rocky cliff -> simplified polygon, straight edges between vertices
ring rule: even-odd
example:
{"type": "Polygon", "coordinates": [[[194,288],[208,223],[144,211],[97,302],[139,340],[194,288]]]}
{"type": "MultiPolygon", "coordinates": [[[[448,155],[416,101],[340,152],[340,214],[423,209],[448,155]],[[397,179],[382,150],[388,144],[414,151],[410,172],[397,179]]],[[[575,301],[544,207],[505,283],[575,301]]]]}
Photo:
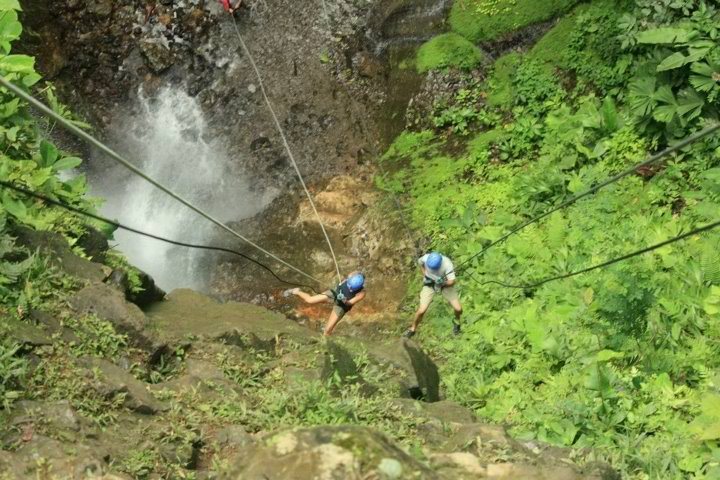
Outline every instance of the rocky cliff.
{"type": "Polygon", "coordinates": [[[250,304],[219,302],[191,290],[174,291],[161,301],[163,293],[145,283],[155,302],[139,301],[116,279],[123,273],[74,255],[57,235],[18,231],[19,242],[48,256],[55,269],[75,284],[64,308],[50,311],[34,310],[9,333],[31,365],[26,396],[9,410],[1,410],[0,479],[130,478],[323,479],[462,479],[479,478],[594,479],[615,478],[606,466],[588,463],[579,468],[570,453],[534,442],[520,442],[509,437],[503,427],[483,424],[467,409],[443,398],[438,370],[431,358],[416,343],[368,335],[362,340],[345,337],[329,340],[281,315],[250,304]]]}

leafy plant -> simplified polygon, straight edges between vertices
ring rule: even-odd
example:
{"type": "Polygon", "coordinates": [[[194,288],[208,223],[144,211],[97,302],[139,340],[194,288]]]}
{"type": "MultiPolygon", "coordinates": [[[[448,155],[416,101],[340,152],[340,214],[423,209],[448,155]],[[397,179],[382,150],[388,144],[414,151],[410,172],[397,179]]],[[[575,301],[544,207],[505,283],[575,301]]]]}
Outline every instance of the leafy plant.
{"type": "Polygon", "coordinates": [[[0,341],[0,403],[4,409],[8,409],[13,402],[19,398],[23,380],[28,370],[29,366],[27,360],[17,355],[20,348],[20,345],[10,343],[4,339],[0,341]]]}

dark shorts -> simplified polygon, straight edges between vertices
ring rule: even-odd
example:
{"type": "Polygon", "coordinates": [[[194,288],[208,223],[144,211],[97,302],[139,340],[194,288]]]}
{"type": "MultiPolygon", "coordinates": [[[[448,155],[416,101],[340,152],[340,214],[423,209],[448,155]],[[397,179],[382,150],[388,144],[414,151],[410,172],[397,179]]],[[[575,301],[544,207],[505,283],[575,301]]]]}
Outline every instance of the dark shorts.
{"type": "Polygon", "coordinates": [[[345,307],[338,305],[335,301],[335,296],[331,290],[328,290],[322,293],[334,304],[333,308],[333,312],[337,315],[338,319],[342,319],[351,309],[351,307],[345,307]]]}

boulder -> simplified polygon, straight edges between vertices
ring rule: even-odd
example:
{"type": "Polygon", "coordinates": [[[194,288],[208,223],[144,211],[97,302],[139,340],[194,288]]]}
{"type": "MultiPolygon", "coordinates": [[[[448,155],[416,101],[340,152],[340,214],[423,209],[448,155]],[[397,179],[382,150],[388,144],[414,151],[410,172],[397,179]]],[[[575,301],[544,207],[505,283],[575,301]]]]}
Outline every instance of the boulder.
{"type": "Polygon", "coordinates": [[[469,410],[454,402],[447,400],[431,403],[406,399],[395,399],[390,402],[390,406],[406,416],[414,417],[417,425],[417,434],[422,438],[425,445],[430,448],[445,451],[443,448],[448,440],[448,436],[465,425],[476,422],[474,414],[469,410]]]}
{"type": "Polygon", "coordinates": [[[448,438],[442,451],[447,452],[455,452],[462,451],[475,453],[480,449],[489,454],[488,458],[493,458],[494,452],[512,452],[516,455],[523,455],[523,458],[530,458],[534,457],[533,452],[511,437],[503,426],[480,423],[465,424],[456,429],[448,438]]]}
{"type": "Polygon", "coordinates": [[[474,424],[477,420],[472,411],[455,402],[448,400],[444,400],[432,403],[422,402],[410,399],[396,399],[391,402],[400,409],[404,414],[422,417],[438,421],[447,424],[474,424]]]}
{"type": "Polygon", "coordinates": [[[213,364],[207,361],[190,358],[184,362],[184,371],[178,376],[166,382],[156,384],[149,387],[154,391],[158,392],[164,390],[169,390],[177,392],[188,391],[197,391],[206,394],[215,394],[216,389],[207,386],[210,383],[216,386],[223,386],[230,390],[237,386],[225,377],[224,373],[217,367],[213,364]]]}
{"type": "Polygon", "coordinates": [[[437,454],[432,454],[429,459],[431,467],[444,478],[451,478],[455,480],[473,480],[477,478],[487,478],[487,470],[476,456],[466,452],[453,452],[455,453],[437,454]]]}
{"type": "Polygon", "coordinates": [[[99,393],[107,398],[113,398],[119,395],[124,395],[124,406],[138,413],[145,414],[154,414],[169,409],[166,405],[156,399],[148,390],[145,383],[138,380],[126,371],[106,360],[97,358],[83,358],[80,364],[93,372],[92,387],[99,393]]]}
{"type": "Polygon", "coordinates": [[[166,292],[156,285],[155,280],[148,274],[142,271],[139,271],[139,279],[140,277],[142,291],[138,292],[128,292],[126,296],[129,301],[144,309],[154,303],[164,300],[166,292]]]}
{"type": "Polygon", "coordinates": [[[226,446],[238,448],[239,447],[246,447],[254,443],[253,437],[248,433],[246,431],[244,427],[237,425],[232,425],[217,432],[215,438],[220,447],[226,447],[226,446]]]}
{"type": "Polygon", "coordinates": [[[90,227],[86,227],[86,231],[77,241],[76,245],[82,248],[86,255],[96,262],[103,263],[105,260],[106,253],[109,247],[108,241],[105,235],[96,229],[90,227]]]}
{"type": "Polygon", "coordinates": [[[456,453],[434,454],[430,456],[430,466],[444,478],[456,480],[473,480],[478,478],[515,480],[519,479],[528,480],[601,480],[602,477],[596,477],[593,473],[587,474],[570,465],[551,465],[516,463],[510,462],[483,464],[477,456],[465,452],[454,452],[456,453]]]}
{"type": "Polygon", "coordinates": [[[20,345],[26,349],[32,349],[36,347],[43,346],[52,345],[52,339],[39,327],[25,321],[17,320],[6,320],[5,322],[8,329],[8,333],[10,340],[20,345]]]}
{"type": "Polygon", "coordinates": [[[398,344],[382,345],[372,345],[369,352],[373,358],[381,363],[389,365],[399,370],[401,374],[394,377],[398,387],[398,396],[429,402],[435,402],[440,400],[440,380],[437,367],[431,358],[413,341],[403,338],[398,344]]]}
{"type": "Polygon", "coordinates": [[[105,268],[101,265],[75,255],[71,250],[66,240],[58,233],[43,231],[37,231],[21,226],[16,226],[13,230],[17,243],[33,251],[38,250],[49,257],[51,264],[68,274],[75,277],[92,282],[102,282],[107,276],[105,268]]]}
{"type": "Polygon", "coordinates": [[[61,341],[68,343],[74,342],[79,344],[80,340],[72,330],[64,326],[53,316],[45,312],[36,309],[32,309],[29,316],[31,320],[41,327],[52,336],[59,335],[61,341]]]}
{"type": "Polygon", "coordinates": [[[56,432],[79,432],[86,423],[84,419],[77,414],[68,401],[64,400],[53,402],[30,401],[26,400],[15,403],[13,407],[14,416],[9,423],[12,426],[19,426],[34,423],[42,423],[44,428],[56,432]]]}
{"type": "Polygon", "coordinates": [[[322,480],[344,480],[351,478],[403,479],[432,480],[440,477],[392,443],[383,435],[369,428],[354,426],[327,426],[287,431],[270,436],[257,445],[249,447],[229,472],[223,474],[219,478],[228,480],[241,478],[252,479],[270,478],[274,479],[301,480],[313,479],[322,480]]]}
{"type": "Polygon", "coordinates": [[[36,435],[13,452],[0,451],[0,470],[3,479],[14,480],[21,480],[32,478],[65,479],[104,478],[113,478],[111,477],[101,477],[107,473],[108,467],[104,460],[90,447],[83,445],[63,442],[40,435],[36,435]]]}
{"type": "Polygon", "coordinates": [[[363,51],[355,54],[352,59],[352,64],[355,70],[360,76],[368,78],[375,78],[380,77],[386,74],[386,69],[385,65],[378,57],[367,51],[363,51]]]}
{"type": "Polygon", "coordinates": [[[172,66],[175,61],[172,52],[169,47],[164,44],[160,39],[149,38],[141,41],[139,46],[149,68],[156,74],[160,74],[172,66]]]}
{"type": "Polygon", "coordinates": [[[148,322],[143,312],[135,305],[127,302],[122,292],[103,284],[93,284],[84,288],[70,299],[70,305],[78,314],[93,314],[112,323],[119,332],[127,334],[132,344],[137,347],[149,350],[155,350],[159,347],[157,340],[153,334],[147,330],[148,322]]]}
{"type": "MultiPolygon", "coordinates": [[[[468,453],[477,457],[478,463],[484,467],[486,478],[511,479],[548,480],[552,479],[563,480],[613,480],[617,478],[617,473],[605,463],[591,463],[580,469],[574,465],[572,451],[568,449],[553,449],[546,445],[541,445],[533,449],[510,437],[505,428],[498,425],[472,423],[458,426],[447,438],[446,442],[440,448],[432,465],[449,475],[453,468],[464,468],[464,464],[476,464],[466,455],[456,455],[460,453],[468,453]],[[513,462],[497,463],[500,458],[505,459],[511,458],[513,462]]],[[[459,475],[455,478],[476,478],[459,475]]]]}
{"type": "Polygon", "coordinates": [[[141,290],[136,292],[132,290],[128,274],[124,269],[117,269],[112,271],[106,283],[112,286],[122,292],[127,300],[141,308],[145,308],[156,302],[162,301],[166,297],[166,292],[157,286],[153,278],[149,275],[142,271],[138,270],[141,290]]]}
{"type": "Polygon", "coordinates": [[[176,464],[189,469],[195,468],[200,453],[199,448],[199,437],[190,442],[179,442],[163,443],[158,446],[160,455],[169,463],[176,464]]]}

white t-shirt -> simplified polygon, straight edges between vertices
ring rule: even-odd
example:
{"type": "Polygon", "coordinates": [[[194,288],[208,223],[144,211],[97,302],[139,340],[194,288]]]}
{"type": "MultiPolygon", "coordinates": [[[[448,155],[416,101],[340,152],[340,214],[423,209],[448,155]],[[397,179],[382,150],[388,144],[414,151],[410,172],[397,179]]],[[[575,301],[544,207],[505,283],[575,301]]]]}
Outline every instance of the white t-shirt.
{"type": "Polygon", "coordinates": [[[433,280],[437,280],[444,277],[446,281],[454,281],[456,278],[452,261],[447,257],[443,255],[441,264],[439,269],[435,270],[431,270],[427,267],[425,265],[430,254],[426,254],[418,259],[419,266],[423,268],[425,276],[433,280]]]}

